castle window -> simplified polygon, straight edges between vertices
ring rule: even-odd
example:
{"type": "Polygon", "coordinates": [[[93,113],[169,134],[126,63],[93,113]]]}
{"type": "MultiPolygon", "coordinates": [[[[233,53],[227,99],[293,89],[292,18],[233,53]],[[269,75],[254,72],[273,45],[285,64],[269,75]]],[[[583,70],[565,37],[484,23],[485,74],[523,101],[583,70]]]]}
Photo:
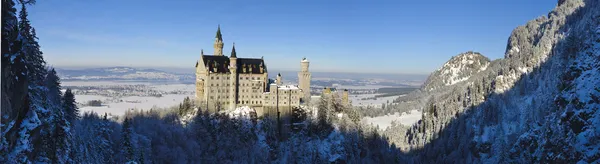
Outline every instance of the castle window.
{"type": "Polygon", "coordinates": [[[246,77],[246,80],[249,80],[249,77],[246,77]]]}
{"type": "Polygon", "coordinates": [[[213,85],[214,84],[211,84],[211,88],[213,85]]]}
{"type": "Polygon", "coordinates": [[[218,80],[219,78],[217,75],[216,79],[218,80]]]}
{"type": "Polygon", "coordinates": [[[219,85],[220,84],[216,84],[217,88],[219,85]]]}
{"type": "Polygon", "coordinates": [[[254,80],[254,77],[250,78],[253,80],[254,80]]]}
{"type": "Polygon", "coordinates": [[[215,78],[213,77],[211,77],[211,80],[215,78]]]}

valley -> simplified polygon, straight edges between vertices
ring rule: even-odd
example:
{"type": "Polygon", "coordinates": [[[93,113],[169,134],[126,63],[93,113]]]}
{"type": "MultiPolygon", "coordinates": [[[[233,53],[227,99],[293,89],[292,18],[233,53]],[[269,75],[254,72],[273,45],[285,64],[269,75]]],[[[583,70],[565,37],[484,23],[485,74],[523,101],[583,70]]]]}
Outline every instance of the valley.
{"type": "MultiPolygon", "coordinates": [[[[63,91],[68,88],[72,90],[76,97],[77,104],[82,112],[94,112],[100,114],[106,113],[114,116],[124,115],[126,111],[137,110],[164,110],[179,105],[185,97],[195,97],[193,81],[184,79],[190,79],[190,74],[173,73],[152,69],[141,69],[126,67],[108,67],[106,68],[71,69],[58,69],[58,74],[63,80],[63,91]],[[142,73],[156,76],[145,76],[145,78],[129,79],[142,73]]],[[[384,75],[336,73],[316,73],[317,77],[312,80],[311,93],[315,95],[320,95],[324,87],[330,87],[349,90],[349,99],[353,106],[362,107],[366,110],[375,109],[392,104],[394,100],[416,89],[424,81],[424,76],[407,75],[396,75],[392,74],[384,75]],[[326,78],[322,76],[333,77],[344,77],[339,79],[326,78]]],[[[294,77],[283,82],[294,85],[294,77]]],[[[291,73],[283,73],[284,76],[291,75],[291,73]]],[[[383,121],[388,125],[392,121],[383,121]]]]}

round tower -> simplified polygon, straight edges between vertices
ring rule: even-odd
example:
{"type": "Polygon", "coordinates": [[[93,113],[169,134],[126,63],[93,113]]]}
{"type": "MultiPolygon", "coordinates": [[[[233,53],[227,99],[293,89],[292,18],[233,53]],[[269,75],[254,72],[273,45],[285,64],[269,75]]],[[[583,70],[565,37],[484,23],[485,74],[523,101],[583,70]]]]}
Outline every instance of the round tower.
{"type": "Polygon", "coordinates": [[[349,92],[346,88],[345,90],[344,88],[342,96],[342,101],[344,104],[345,105],[349,105],[349,92]]]}
{"type": "Polygon", "coordinates": [[[304,57],[301,61],[301,70],[298,74],[298,80],[299,87],[302,91],[304,95],[303,97],[303,101],[307,101],[310,100],[310,95],[311,97],[310,90],[310,86],[311,74],[309,71],[309,61],[305,58],[304,57]]]}
{"type": "Polygon", "coordinates": [[[203,59],[204,56],[203,49],[201,49],[200,57],[196,64],[196,73],[195,71],[196,79],[196,93],[195,95],[197,104],[201,104],[199,103],[204,100],[204,94],[205,84],[204,86],[206,74],[203,59]]]}
{"type": "Polygon", "coordinates": [[[229,67],[230,73],[230,80],[229,91],[230,89],[229,96],[229,109],[235,109],[237,106],[237,87],[238,83],[237,64],[237,58],[235,48],[235,43],[233,43],[231,55],[229,59],[230,59],[230,63],[229,67]]]}

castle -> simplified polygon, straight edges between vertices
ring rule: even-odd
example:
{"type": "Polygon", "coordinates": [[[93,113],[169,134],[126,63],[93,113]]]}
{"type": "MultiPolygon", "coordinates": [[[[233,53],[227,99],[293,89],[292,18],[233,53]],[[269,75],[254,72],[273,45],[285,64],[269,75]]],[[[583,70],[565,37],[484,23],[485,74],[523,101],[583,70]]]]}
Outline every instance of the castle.
{"type": "Polygon", "coordinates": [[[231,55],[228,57],[223,55],[223,51],[224,43],[219,25],[216,35],[213,55],[207,55],[201,50],[200,58],[196,64],[196,103],[200,106],[206,108],[210,113],[214,113],[224,110],[230,110],[242,106],[249,106],[256,110],[258,117],[267,116],[279,116],[278,114],[290,116],[293,108],[298,107],[304,102],[310,100],[310,84],[311,74],[309,71],[309,62],[305,57],[300,61],[301,69],[297,76],[299,80],[298,85],[283,85],[281,75],[278,74],[275,81],[268,79],[268,71],[267,66],[263,58],[238,58],[235,48],[235,42],[232,46],[231,55]]]}

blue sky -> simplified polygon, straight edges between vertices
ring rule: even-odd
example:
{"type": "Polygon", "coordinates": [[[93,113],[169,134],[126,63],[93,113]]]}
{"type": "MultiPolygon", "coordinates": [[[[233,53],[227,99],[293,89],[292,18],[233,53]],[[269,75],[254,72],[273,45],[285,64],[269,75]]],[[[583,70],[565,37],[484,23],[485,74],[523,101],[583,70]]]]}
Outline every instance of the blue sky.
{"type": "Polygon", "coordinates": [[[426,74],[438,68],[451,57],[459,53],[471,50],[478,51],[493,59],[503,58],[508,36],[515,27],[539,16],[545,15],[556,5],[556,1],[540,0],[470,0],[390,1],[318,0],[284,1],[279,0],[265,1],[258,0],[218,1],[92,0],[75,1],[71,0],[44,0],[29,8],[30,19],[35,27],[48,63],[57,67],[90,67],[113,66],[193,68],[202,48],[206,54],[211,54],[217,25],[221,25],[225,45],[224,52],[228,56],[234,41],[238,57],[264,57],[270,69],[299,70],[299,61],[306,56],[311,62],[311,71],[402,73],[426,74]]]}

